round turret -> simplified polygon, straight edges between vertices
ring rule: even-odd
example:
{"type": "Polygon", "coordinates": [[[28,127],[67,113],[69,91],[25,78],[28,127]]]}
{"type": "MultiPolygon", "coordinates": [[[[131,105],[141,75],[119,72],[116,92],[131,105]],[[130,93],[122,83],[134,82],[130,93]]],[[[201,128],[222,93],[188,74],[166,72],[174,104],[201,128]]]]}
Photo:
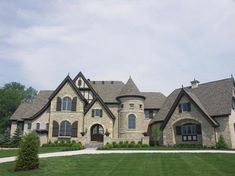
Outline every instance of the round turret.
{"type": "Polygon", "coordinates": [[[141,93],[131,78],[129,78],[129,79],[121,91],[117,98],[117,99],[120,103],[119,112],[119,137],[121,138],[125,138],[140,139],[143,135],[146,129],[143,128],[144,118],[144,102],[145,98],[141,93]]]}

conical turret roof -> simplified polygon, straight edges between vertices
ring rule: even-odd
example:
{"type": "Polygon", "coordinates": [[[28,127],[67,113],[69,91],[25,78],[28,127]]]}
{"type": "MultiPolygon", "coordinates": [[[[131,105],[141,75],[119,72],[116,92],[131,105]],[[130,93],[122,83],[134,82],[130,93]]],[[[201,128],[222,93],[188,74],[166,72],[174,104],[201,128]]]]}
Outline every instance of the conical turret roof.
{"type": "Polygon", "coordinates": [[[138,97],[145,98],[141,93],[134,82],[131,77],[129,79],[122,89],[117,98],[126,97],[138,97]]]}

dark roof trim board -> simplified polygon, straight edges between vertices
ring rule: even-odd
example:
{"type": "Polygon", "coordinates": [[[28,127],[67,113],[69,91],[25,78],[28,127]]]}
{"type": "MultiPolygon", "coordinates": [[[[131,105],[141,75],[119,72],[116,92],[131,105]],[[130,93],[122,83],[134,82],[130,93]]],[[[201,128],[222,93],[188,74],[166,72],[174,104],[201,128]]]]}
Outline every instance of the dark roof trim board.
{"type": "Polygon", "coordinates": [[[83,72],[79,72],[79,74],[75,77],[73,81],[77,81],[75,80],[79,77],[82,77],[83,81],[85,82],[92,92],[95,97],[94,96],[92,101],[85,111],[85,115],[86,114],[95,102],[96,101],[98,100],[104,108],[106,111],[111,117],[111,118],[115,119],[115,117],[111,111],[106,105],[102,99],[96,92],[90,84],[82,73],[83,72]]]}
{"type": "MultiPolygon", "coordinates": [[[[161,127],[161,130],[163,130],[167,124],[176,108],[179,102],[183,96],[184,95],[186,95],[199,109],[203,113],[210,124],[214,127],[218,127],[220,125],[208,115],[194,100],[184,89],[185,88],[182,88],[175,101],[169,111],[164,121],[164,122],[161,127]]],[[[153,123],[149,125],[152,125],[156,122],[153,123]]]]}
{"type": "Polygon", "coordinates": [[[97,98],[94,98],[85,111],[85,113],[86,115],[88,111],[89,111],[96,101],[99,101],[101,105],[114,121],[115,119],[115,117],[108,107],[107,107],[100,97],[95,97],[97,98]]]}
{"type": "Polygon", "coordinates": [[[97,93],[96,92],[90,84],[88,80],[87,82],[87,80],[83,74],[82,72],[79,72],[77,76],[73,79],[73,84],[80,76],[86,84],[89,88],[89,89],[85,88],[88,90],[90,89],[91,90],[94,96],[95,94],[97,97],[97,93]]]}
{"type": "Polygon", "coordinates": [[[140,95],[121,95],[123,96],[119,96],[115,99],[119,100],[121,98],[130,97],[134,97],[139,98],[146,99],[144,96],[140,95]]]}
{"type": "Polygon", "coordinates": [[[49,100],[52,100],[56,95],[63,87],[67,82],[70,83],[70,84],[73,89],[77,94],[85,103],[85,104],[89,104],[88,103],[87,101],[84,97],[78,90],[72,79],[71,79],[69,75],[68,75],[56,89],[49,98],[49,100]]]}

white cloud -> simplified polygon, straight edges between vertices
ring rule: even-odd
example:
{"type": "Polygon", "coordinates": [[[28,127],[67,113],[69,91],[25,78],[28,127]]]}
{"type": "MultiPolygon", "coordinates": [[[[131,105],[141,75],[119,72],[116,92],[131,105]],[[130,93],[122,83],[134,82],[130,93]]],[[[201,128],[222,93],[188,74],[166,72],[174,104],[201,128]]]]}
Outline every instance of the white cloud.
{"type": "Polygon", "coordinates": [[[167,94],[175,88],[183,84],[188,85],[189,81],[195,77],[203,81],[208,81],[228,77],[234,71],[235,61],[235,25],[233,21],[235,17],[234,2],[230,0],[221,1],[203,0],[183,0],[179,1],[173,0],[160,1],[152,0],[105,0],[99,1],[95,0],[89,1],[85,0],[73,1],[57,0],[59,1],[39,1],[34,4],[28,4],[27,0],[23,4],[6,3],[0,3],[0,9],[10,9],[16,13],[0,13],[0,22],[1,20],[0,35],[3,39],[0,43],[0,62],[2,58],[20,62],[19,66],[22,71],[22,77],[35,87],[39,89],[54,89],[69,71],[73,77],[81,70],[88,77],[92,79],[108,80],[112,79],[126,81],[131,74],[141,90],[148,91],[161,91],[167,94]]]}

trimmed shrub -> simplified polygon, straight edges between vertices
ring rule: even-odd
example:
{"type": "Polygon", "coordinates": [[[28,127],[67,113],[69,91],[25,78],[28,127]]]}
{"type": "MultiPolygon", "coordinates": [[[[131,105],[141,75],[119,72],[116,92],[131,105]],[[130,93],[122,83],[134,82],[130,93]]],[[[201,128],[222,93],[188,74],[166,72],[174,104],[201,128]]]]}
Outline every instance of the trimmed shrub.
{"type": "Polygon", "coordinates": [[[28,170],[37,169],[39,166],[39,160],[38,155],[40,143],[39,144],[39,139],[36,133],[35,132],[31,132],[31,133],[26,134],[22,139],[19,150],[18,155],[16,162],[15,169],[16,171],[23,170],[28,170]]]}
{"type": "Polygon", "coordinates": [[[147,144],[142,144],[141,147],[146,148],[150,146],[147,144]]]}
{"type": "Polygon", "coordinates": [[[219,149],[228,149],[229,148],[227,143],[225,141],[223,136],[221,134],[219,138],[219,139],[216,145],[216,148],[219,149]]]}
{"type": "Polygon", "coordinates": [[[104,149],[112,149],[113,147],[113,145],[108,143],[104,146],[104,149]]]}
{"type": "Polygon", "coordinates": [[[132,141],[132,142],[128,144],[128,148],[134,148],[136,145],[134,141],[132,141]]]}

